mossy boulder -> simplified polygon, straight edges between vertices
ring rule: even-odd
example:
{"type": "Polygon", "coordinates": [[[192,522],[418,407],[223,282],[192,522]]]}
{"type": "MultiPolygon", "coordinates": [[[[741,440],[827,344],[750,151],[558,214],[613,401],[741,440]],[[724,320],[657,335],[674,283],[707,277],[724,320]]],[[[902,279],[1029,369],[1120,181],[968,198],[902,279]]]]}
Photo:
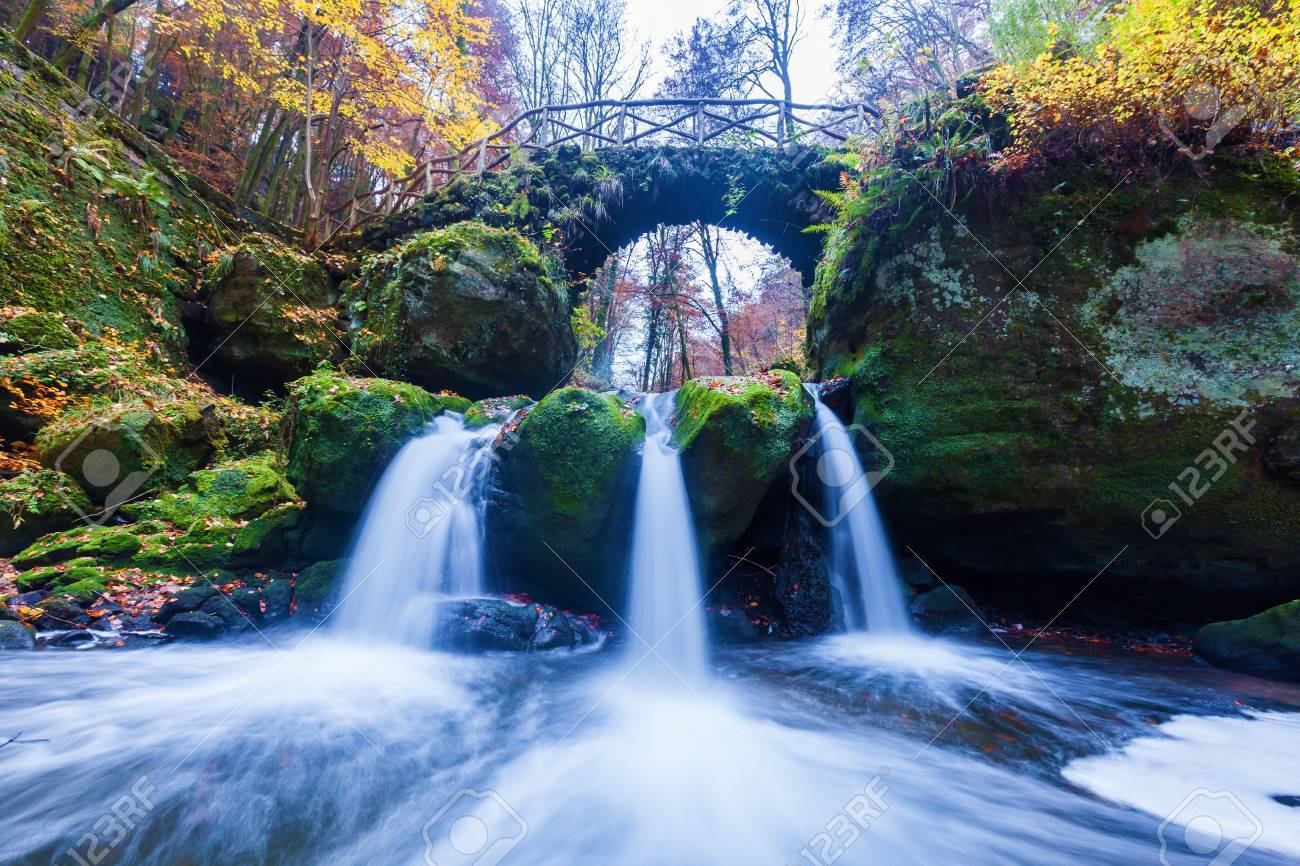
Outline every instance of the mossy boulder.
{"type": "Polygon", "coordinates": [[[68,412],[41,430],[36,442],[42,463],[70,475],[81,485],[93,502],[111,509],[150,489],[181,483],[192,471],[203,466],[225,440],[213,405],[189,400],[175,400],[157,405],[139,399],[107,407],[68,412]]]}
{"type": "Polygon", "coordinates": [[[509,432],[513,446],[503,450],[487,518],[489,537],[509,540],[490,548],[504,585],[534,591],[546,599],[578,605],[622,604],[622,583],[639,451],[645,436],[645,419],[616,397],[573,387],[552,392],[525,414],[516,431],[509,432]]]}
{"type": "Polygon", "coordinates": [[[725,552],[745,530],[768,489],[779,479],[788,478],[788,461],[813,419],[813,403],[796,374],[783,369],[753,376],[705,377],[687,381],[676,394],[674,440],[682,455],[682,468],[702,551],[711,556],[725,552]]]}
{"type": "Polygon", "coordinates": [[[206,257],[199,290],[205,312],[190,330],[196,335],[194,352],[224,380],[223,370],[233,374],[242,392],[259,393],[266,387],[277,387],[311,372],[321,361],[334,360],[343,352],[345,335],[333,309],[334,289],[328,274],[316,259],[269,235],[254,232],[241,238],[238,244],[217,249],[206,257]]]}
{"type": "Polygon", "coordinates": [[[1300,682],[1300,599],[1268,609],[1261,613],[1243,619],[1206,625],[1196,633],[1193,644],[1194,651],[1214,665],[1228,669],[1270,678],[1300,682]]]}
{"type": "Polygon", "coordinates": [[[465,411],[470,402],[453,394],[434,395],[415,385],[382,379],[356,378],[329,370],[320,370],[291,384],[288,415],[289,441],[287,477],[310,505],[348,514],[359,513],[388,461],[405,442],[422,432],[431,420],[444,411],[465,411]]]}
{"type": "Polygon", "coordinates": [[[467,428],[474,429],[494,423],[503,423],[515,412],[530,405],[533,401],[525,395],[515,395],[505,397],[489,398],[477,401],[464,412],[464,423],[467,428]]]}
{"type": "Polygon", "coordinates": [[[0,481],[0,557],[14,554],[42,535],[71,526],[84,515],[91,515],[93,507],[82,489],[71,477],[55,470],[28,470],[12,478],[0,481]]]}
{"type": "Polygon", "coordinates": [[[312,616],[322,616],[328,614],[337,600],[341,585],[341,579],[346,570],[347,560],[334,560],[315,563],[297,574],[294,580],[294,597],[296,605],[296,613],[312,616]]]}
{"type": "Polygon", "coordinates": [[[467,222],[412,236],[393,249],[370,257],[345,292],[345,305],[351,318],[353,351],[377,372],[437,389],[448,388],[475,398],[523,391],[540,397],[565,379],[577,356],[570,320],[570,304],[564,282],[532,243],[514,231],[467,222]]]}
{"type": "Polygon", "coordinates": [[[82,341],[71,330],[60,314],[16,307],[0,308],[0,354],[18,354],[35,351],[75,349],[82,341]]]}
{"type": "Polygon", "coordinates": [[[182,527],[188,527],[201,518],[255,519],[277,505],[298,501],[297,493],[283,475],[280,458],[273,453],[265,452],[248,458],[220,463],[211,468],[192,472],[180,490],[126,506],[122,510],[133,519],[161,519],[182,527]]]}
{"type": "Polygon", "coordinates": [[[975,593],[1033,591],[1036,601],[1053,614],[1096,574],[1087,603],[1200,621],[1249,613],[1300,594],[1300,487],[1289,472],[1288,443],[1300,427],[1300,212],[1294,207],[1300,184],[1274,164],[1220,162],[1202,178],[1185,171],[1166,179],[1105,177],[1064,165],[1036,175],[982,179],[992,200],[976,194],[957,207],[961,225],[940,208],[923,205],[912,222],[892,228],[846,219],[831,233],[811,304],[808,348],[822,379],[843,375],[850,381],[853,420],[869,430],[892,457],[892,469],[874,490],[898,542],[961,570],[975,593]]]}

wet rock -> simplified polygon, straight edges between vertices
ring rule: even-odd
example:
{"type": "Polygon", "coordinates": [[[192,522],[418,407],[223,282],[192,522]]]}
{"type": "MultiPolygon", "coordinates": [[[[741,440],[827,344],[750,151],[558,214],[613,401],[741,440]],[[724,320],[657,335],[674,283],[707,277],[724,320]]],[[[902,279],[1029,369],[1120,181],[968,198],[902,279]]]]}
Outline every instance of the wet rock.
{"type": "Polygon", "coordinates": [[[529,641],[529,648],[536,650],[571,647],[577,643],[577,636],[568,618],[559,610],[548,605],[541,605],[538,610],[533,633],[529,641]]]}
{"type": "Polygon", "coordinates": [[[16,595],[9,599],[7,604],[14,607],[21,606],[35,606],[51,594],[46,590],[35,590],[37,591],[26,592],[16,595]]]}
{"type": "Polygon", "coordinates": [[[266,583],[261,590],[262,600],[265,605],[264,617],[269,620],[281,619],[289,616],[292,610],[293,588],[289,579],[285,578],[274,578],[266,583]]]}
{"type": "Polygon", "coordinates": [[[634,486],[640,447],[644,439],[644,419],[616,397],[577,388],[563,388],[549,394],[521,420],[511,448],[497,450],[502,459],[496,471],[486,516],[489,537],[511,540],[492,549],[493,565],[508,589],[525,591],[580,609],[599,609],[606,602],[618,607],[624,595],[623,575],[635,496],[634,486]]]}
{"type": "Polygon", "coordinates": [[[919,594],[912,602],[911,609],[913,615],[924,629],[931,632],[960,632],[977,633],[984,630],[983,622],[986,618],[967,591],[960,587],[948,585],[919,594]]]}
{"type": "Polygon", "coordinates": [[[97,645],[101,639],[91,632],[86,630],[70,630],[42,639],[43,646],[59,648],[76,648],[97,645]]]}
{"type": "Polygon", "coordinates": [[[796,374],[777,369],[765,375],[727,377],[702,377],[689,381],[676,393],[674,442],[681,450],[682,469],[698,534],[699,547],[706,556],[715,556],[729,548],[746,529],[769,488],[778,480],[789,483],[789,459],[813,420],[813,403],[796,374]]]}
{"type": "Polygon", "coordinates": [[[528,649],[536,628],[538,616],[537,608],[531,604],[520,605],[497,599],[471,599],[451,602],[443,606],[439,631],[440,643],[454,649],[469,651],[499,650],[520,651],[528,649]]]}
{"type": "Polygon", "coordinates": [[[49,596],[35,607],[42,611],[42,615],[34,624],[42,630],[57,630],[82,627],[90,624],[92,619],[83,607],[75,601],[61,594],[49,596]]]}
{"type": "Polygon", "coordinates": [[[164,629],[168,634],[178,638],[194,638],[202,640],[212,639],[220,635],[225,629],[225,622],[219,617],[200,611],[191,611],[177,614],[169,619],[164,629]]]}
{"type": "Polygon", "coordinates": [[[154,616],[154,620],[160,624],[165,625],[173,618],[182,613],[197,611],[213,598],[219,594],[217,589],[205,583],[188,587],[163,604],[154,616]]]}
{"type": "Polygon", "coordinates": [[[445,410],[463,411],[470,402],[455,395],[434,395],[412,384],[381,379],[355,378],[324,369],[291,383],[288,422],[291,435],[288,451],[287,477],[299,494],[313,506],[345,514],[359,514],[390,459],[405,442],[422,432],[430,421],[445,410]]]}
{"type": "Polygon", "coordinates": [[[318,617],[327,615],[333,608],[339,596],[341,588],[340,581],[345,572],[347,561],[342,559],[316,563],[299,573],[294,582],[294,598],[297,604],[296,614],[318,617]]]}
{"type": "Polygon", "coordinates": [[[483,598],[453,601],[442,606],[438,634],[440,644],[451,649],[466,651],[517,651],[567,648],[589,639],[586,623],[575,624],[565,613],[551,606],[531,603],[519,604],[500,599],[483,598]]]}
{"type": "Polygon", "coordinates": [[[1300,599],[1278,606],[1244,619],[1209,624],[1200,629],[1194,637],[1193,648],[1198,655],[1217,666],[1236,671],[1276,679],[1300,682],[1300,599]]]}
{"type": "Polygon", "coordinates": [[[704,610],[706,621],[712,640],[718,643],[739,644],[752,642],[761,636],[741,606],[731,601],[725,601],[706,606],[704,610]]]}
{"type": "Polygon", "coordinates": [[[0,620],[0,650],[29,650],[35,647],[34,633],[31,628],[13,620],[0,620]]]}
{"type": "Polygon", "coordinates": [[[774,570],[773,595],[785,631],[795,638],[821,634],[831,629],[833,621],[833,606],[828,568],[823,550],[810,518],[800,508],[789,519],[782,548],[774,570]]]}

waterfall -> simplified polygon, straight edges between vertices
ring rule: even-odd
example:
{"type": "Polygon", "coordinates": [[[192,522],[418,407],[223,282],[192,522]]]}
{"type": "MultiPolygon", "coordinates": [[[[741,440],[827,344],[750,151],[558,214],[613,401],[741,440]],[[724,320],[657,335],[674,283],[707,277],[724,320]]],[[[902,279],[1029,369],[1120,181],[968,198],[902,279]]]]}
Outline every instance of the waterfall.
{"type": "Polygon", "coordinates": [[[641,410],[645,418],[647,430],[637,490],[630,567],[630,625],[636,634],[628,645],[634,659],[640,660],[652,646],[655,654],[640,661],[639,671],[654,670],[663,682],[676,682],[678,676],[690,685],[706,679],[708,666],[706,628],[703,610],[703,589],[689,503],[681,469],[680,454],[671,442],[672,429],[668,424],[676,392],[646,395],[641,410]]]}
{"type": "Polygon", "coordinates": [[[428,433],[405,444],[389,464],[365,510],[343,581],[335,629],[374,641],[421,647],[431,646],[436,629],[436,604],[443,598],[479,595],[483,593],[483,512],[491,448],[500,424],[467,431],[459,415],[448,412],[436,419],[428,433]]]}
{"type": "Polygon", "coordinates": [[[823,494],[821,519],[829,528],[831,549],[828,563],[832,580],[843,602],[846,626],[851,631],[870,631],[880,633],[906,633],[912,629],[888,539],[871,490],[873,485],[854,447],[850,432],[830,408],[823,403],[815,388],[810,386],[816,405],[816,475],[821,484],[823,494]]]}

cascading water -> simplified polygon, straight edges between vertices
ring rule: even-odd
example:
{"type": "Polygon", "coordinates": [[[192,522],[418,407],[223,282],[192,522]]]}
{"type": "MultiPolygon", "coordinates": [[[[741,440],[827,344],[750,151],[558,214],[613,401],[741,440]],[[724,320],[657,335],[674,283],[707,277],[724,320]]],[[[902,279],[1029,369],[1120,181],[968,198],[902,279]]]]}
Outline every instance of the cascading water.
{"type": "Polygon", "coordinates": [[[702,607],[703,590],[688,497],[681,469],[680,454],[672,444],[669,421],[676,392],[646,395],[641,408],[647,428],[638,484],[629,574],[631,628],[637,633],[629,645],[635,659],[641,659],[651,646],[656,649],[639,665],[675,680],[674,673],[690,684],[704,680],[708,666],[706,628],[702,607]]]}
{"type": "Polygon", "coordinates": [[[376,641],[418,647],[430,647],[437,627],[436,605],[443,598],[478,595],[483,593],[483,513],[491,445],[501,425],[467,430],[460,416],[449,412],[435,420],[430,432],[406,444],[390,462],[366,508],[344,578],[335,629],[376,641]]]}
{"type": "Polygon", "coordinates": [[[848,630],[898,634],[911,632],[911,626],[886,533],[871,491],[873,484],[855,449],[848,429],[821,399],[815,386],[809,385],[816,404],[816,475],[823,487],[822,519],[828,524],[831,544],[829,564],[832,580],[843,602],[848,630]]]}

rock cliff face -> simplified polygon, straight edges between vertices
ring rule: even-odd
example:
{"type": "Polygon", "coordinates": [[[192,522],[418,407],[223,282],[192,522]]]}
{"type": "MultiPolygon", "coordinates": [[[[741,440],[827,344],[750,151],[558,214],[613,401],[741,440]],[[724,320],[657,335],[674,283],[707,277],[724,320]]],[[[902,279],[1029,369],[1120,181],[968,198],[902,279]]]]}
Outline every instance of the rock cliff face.
{"type": "Polygon", "coordinates": [[[894,458],[894,468],[876,490],[900,541],[931,553],[987,590],[1039,594],[1047,605],[1067,600],[1105,567],[1090,599],[1196,620],[1241,615],[1300,595],[1300,490],[1296,470],[1300,372],[1300,187],[1280,167],[1267,165],[1222,167],[1206,177],[1155,182],[1055,177],[1041,186],[971,198],[956,219],[936,206],[924,209],[905,230],[872,238],[842,226],[831,238],[812,301],[808,342],[824,379],[841,374],[850,380],[853,420],[871,429],[894,458]]]}

